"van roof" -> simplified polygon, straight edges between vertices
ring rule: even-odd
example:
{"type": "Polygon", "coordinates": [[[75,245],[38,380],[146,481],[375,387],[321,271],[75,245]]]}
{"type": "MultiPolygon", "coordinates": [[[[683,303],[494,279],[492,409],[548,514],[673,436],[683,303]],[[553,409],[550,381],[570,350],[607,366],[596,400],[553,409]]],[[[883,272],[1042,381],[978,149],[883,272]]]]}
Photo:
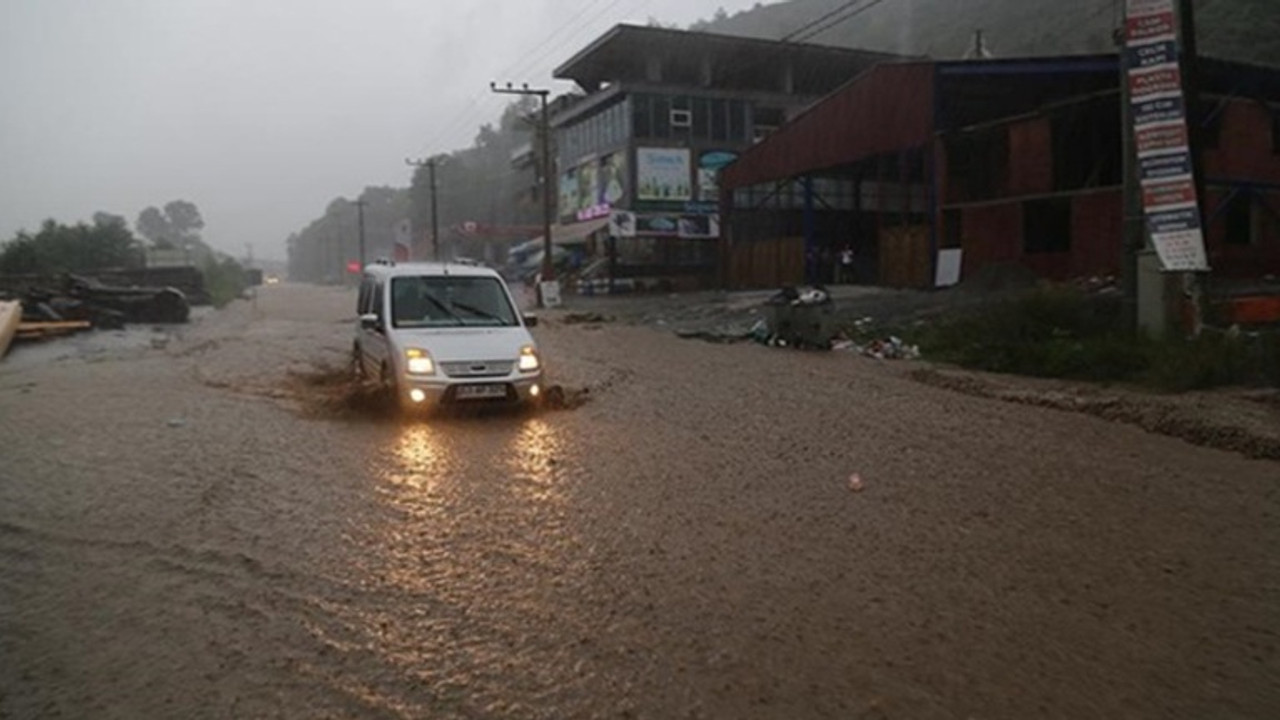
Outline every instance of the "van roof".
{"type": "Polygon", "coordinates": [[[469,264],[455,263],[413,262],[409,263],[382,264],[378,263],[367,265],[364,270],[364,274],[381,277],[432,276],[487,277],[501,277],[496,271],[487,267],[469,264]]]}

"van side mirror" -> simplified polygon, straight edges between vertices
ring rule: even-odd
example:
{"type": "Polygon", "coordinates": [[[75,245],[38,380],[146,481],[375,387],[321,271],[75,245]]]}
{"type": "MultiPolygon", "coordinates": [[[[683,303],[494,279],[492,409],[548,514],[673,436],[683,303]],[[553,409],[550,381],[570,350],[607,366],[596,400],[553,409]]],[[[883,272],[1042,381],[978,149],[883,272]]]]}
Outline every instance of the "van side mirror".
{"type": "Polygon", "coordinates": [[[526,327],[536,327],[538,324],[538,316],[533,314],[523,314],[523,321],[526,327]]]}
{"type": "Polygon", "coordinates": [[[359,317],[360,327],[366,330],[381,330],[379,319],[377,315],[372,313],[362,315],[359,317]]]}

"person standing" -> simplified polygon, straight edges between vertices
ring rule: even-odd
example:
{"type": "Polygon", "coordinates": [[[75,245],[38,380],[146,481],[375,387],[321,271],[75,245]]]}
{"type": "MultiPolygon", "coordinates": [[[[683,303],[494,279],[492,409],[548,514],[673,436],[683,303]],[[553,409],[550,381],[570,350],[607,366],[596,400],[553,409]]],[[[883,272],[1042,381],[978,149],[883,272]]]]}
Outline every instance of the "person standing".
{"type": "Polygon", "coordinates": [[[840,254],[839,263],[839,284],[852,284],[854,281],[854,253],[852,247],[846,244],[840,254]]]}

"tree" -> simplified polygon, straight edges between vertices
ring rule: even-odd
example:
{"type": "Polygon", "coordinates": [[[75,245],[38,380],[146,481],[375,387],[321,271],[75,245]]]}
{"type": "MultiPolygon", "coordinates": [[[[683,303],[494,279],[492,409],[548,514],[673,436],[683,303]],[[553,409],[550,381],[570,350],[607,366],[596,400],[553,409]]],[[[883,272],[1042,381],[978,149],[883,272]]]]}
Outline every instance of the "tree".
{"type": "Polygon", "coordinates": [[[99,213],[92,225],[81,222],[75,225],[62,225],[51,219],[44,222],[36,235],[21,232],[0,250],[0,272],[20,274],[51,274],[65,272],[79,272],[138,265],[140,261],[140,246],[121,217],[99,213]]]}
{"type": "Polygon", "coordinates": [[[118,226],[123,227],[127,229],[127,221],[123,216],[101,211],[93,213],[92,219],[95,226],[105,227],[118,226]]]}
{"type": "Polygon", "coordinates": [[[174,200],[165,205],[163,211],[153,206],[144,209],[139,215],[136,225],[137,232],[155,247],[174,247],[188,249],[204,247],[200,233],[205,224],[197,206],[193,203],[183,200],[174,200]]]}
{"type": "Polygon", "coordinates": [[[135,224],[136,232],[157,247],[160,242],[164,241],[171,245],[173,233],[169,220],[158,208],[152,206],[141,211],[135,224]]]}
{"type": "Polygon", "coordinates": [[[177,241],[185,246],[201,241],[200,231],[204,228],[205,224],[201,215],[195,204],[184,200],[174,200],[165,205],[164,210],[177,241]]]}

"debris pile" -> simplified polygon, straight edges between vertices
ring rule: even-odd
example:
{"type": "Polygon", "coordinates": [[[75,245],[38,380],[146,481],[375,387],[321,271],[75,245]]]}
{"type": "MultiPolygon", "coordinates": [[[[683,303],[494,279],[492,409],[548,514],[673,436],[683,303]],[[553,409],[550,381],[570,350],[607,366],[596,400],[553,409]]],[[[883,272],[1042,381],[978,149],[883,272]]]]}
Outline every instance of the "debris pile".
{"type": "Polygon", "coordinates": [[[766,318],[752,328],[749,334],[756,341],[771,347],[829,350],[835,334],[834,329],[835,305],[828,291],[820,285],[802,289],[787,286],[765,302],[766,318]]]}
{"type": "Polygon", "coordinates": [[[127,287],[107,285],[93,278],[68,273],[55,281],[44,278],[6,278],[0,290],[0,300],[7,299],[6,322],[16,325],[6,333],[6,341],[44,340],[91,329],[121,329],[128,323],[183,323],[189,320],[190,306],[183,292],[173,287],[127,287]]]}

